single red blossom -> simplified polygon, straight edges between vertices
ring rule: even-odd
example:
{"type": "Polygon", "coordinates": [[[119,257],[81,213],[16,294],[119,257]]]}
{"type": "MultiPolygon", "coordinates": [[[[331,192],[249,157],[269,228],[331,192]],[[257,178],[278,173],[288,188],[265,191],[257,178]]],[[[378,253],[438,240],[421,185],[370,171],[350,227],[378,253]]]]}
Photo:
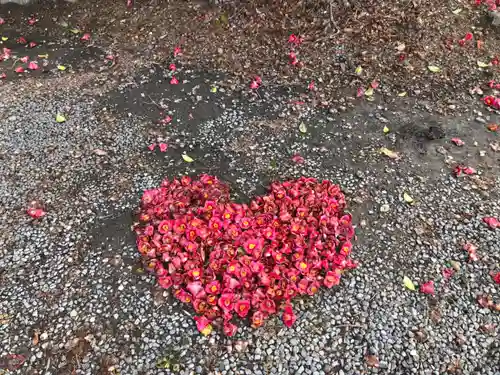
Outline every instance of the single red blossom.
{"type": "Polygon", "coordinates": [[[170,84],[175,85],[177,85],[179,83],[178,79],[174,76],[173,76],[170,81],[170,84]]]}
{"type": "Polygon", "coordinates": [[[497,56],[496,56],[491,60],[491,64],[495,66],[499,65],[500,61],[499,57],[497,56]]]}
{"type": "Polygon", "coordinates": [[[165,143],[159,143],[159,146],[160,152],[166,152],[168,147],[169,146],[165,143]]]}
{"type": "Polygon", "coordinates": [[[474,168],[470,167],[464,167],[462,171],[467,175],[472,175],[477,173],[477,172],[474,168]]]}
{"type": "Polygon", "coordinates": [[[490,88],[494,88],[495,86],[496,81],[494,80],[490,80],[488,83],[488,85],[490,88]]]}
{"type": "Polygon", "coordinates": [[[167,124],[171,122],[172,121],[172,117],[169,115],[167,115],[167,116],[163,118],[160,122],[162,124],[167,124]]]}
{"type": "Polygon", "coordinates": [[[176,71],[177,69],[175,64],[173,63],[172,62],[169,66],[169,70],[172,71],[176,71]]]}
{"type": "Polygon", "coordinates": [[[463,146],[465,144],[464,141],[463,141],[459,138],[452,138],[451,140],[455,145],[459,146],[463,146]]]}
{"type": "Polygon", "coordinates": [[[495,229],[500,228],[500,222],[497,218],[493,217],[484,217],[483,220],[483,222],[487,224],[491,229],[495,229]]]}
{"type": "Polygon", "coordinates": [[[38,21],[38,20],[35,16],[31,16],[28,20],[28,24],[31,25],[33,25],[37,23],[38,21]]]}
{"type": "Polygon", "coordinates": [[[24,73],[25,71],[26,70],[22,67],[17,67],[15,70],[16,73],[24,73]]]}
{"type": "Polygon", "coordinates": [[[113,55],[111,54],[109,54],[105,56],[105,59],[109,61],[113,61],[117,58],[113,55]]]}
{"type": "Polygon", "coordinates": [[[154,151],[154,150],[156,147],[156,143],[154,143],[150,145],[149,144],[148,148],[150,151],[154,151]]]}
{"type": "Polygon", "coordinates": [[[91,38],[91,34],[89,33],[84,33],[80,39],[82,41],[89,41],[91,38]]]}
{"type": "Polygon", "coordinates": [[[490,275],[491,275],[493,279],[496,284],[500,284],[500,272],[491,272],[490,275]]]}
{"type": "Polygon", "coordinates": [[[466,32],[465,39],[467,41],[469,41],[473,39],[473,34],[469,32],[467,34],[466,32]]]}
{"type": "Polygon", "coordinates": [[[340,281],[340,274],[334,271],[328,271],[324,279],[324,285],[328,288],[330,288],[336,285],[339,285],[340,281]]]}
{"type": "Polygon", "coordinates": [[[3,57],[4,60],[6,60],[10,58],[11,56],[11,49],[4,47],[2,51],[3,53],[2,57],[3,57]]]}
{"type": "Polygon", "coordinates": [[[251,320],[253,329],[254,328],[258,328],[262,326],[263,325],[265,316],[264,315],[261,311],[255,311],[253,314],[251,320]]]}
{"type": "Polygon", "coordinates": [[[21,36],[21,38],[20,36],[17,40],[17,44],[18,43],[22,45],[26,45],[28,43],[26,39],[25,38],[21,36]]]}
{"type": "Polygon", "coordinates": [[[36,42],[32,41],[33,42],[29,42],[28,46],[29,48],[33,48],[37,46],[38,44],[36,42]]]}
{"type": "Polygon", "coordinates": [[[490,95],[491,96],[486,96],[481,100],[486,104],[484,105],[491,106],[493,105],[495,101],[495,97],[490,95]]]}
{"type": "Polygon", "coordinates": [[[259,84],[256,82],[258,81],[252,80],[250,84],[250,88],[252,89],[256,89],[259,88],[259,84]]]}
{"type": "Polygon", "coordinates": [[[374,88],[374,90],[378,88],[379,86],[379,81],[375,80],[373,80],[370,85],[373,90],[374,88]]]}
{"type": "Polygon", "coordinates": [[[403,62],[406,58],[406,54],[402,53],[400,54],[399,54],[398,58],[399,62],[403,62]]]}
{"type": "Polygon", "coordinates": [[[295,322],[297,318],[293,311],[292,307],[290,305],[286,305],[288,306],[285,306],[282,317],[283,323],[284,323],[286,327],[290,328],[295,322]]]}
{"type": "Polygon", "coordinates": [[[0,79],[5,79],[7,77],[6,73],[1,73],[0,75],[0,79]]]}
{"type": "Polygon", "coordinates": [[[314,80],[312,81],[308,84],[308,90],[311,91],[315,91],[316,87],[315,89],[315,82],[314,80]]]}
{"type": "Polygon", "coordinates": [[[21,58],[20,57],[20,61],[24,63],[27,63],[29,59],[29,56],[25,56],[21,58]]]}
{"type": "Polygon", "coordinates": [[[250,301],[246,300],[238,300],[235,305],[234,309],[237,315],[243,318],[247,316],[250,310],[250,301]]]}
{"type": "Polygon", "coordinates": [[[176,57],[180,55],[182,55],[182,51],[180,47],[178,46],[177,45],[174,49],[174,53],[173,51],[174,57],[176,57]]]}
{"type": "Polygon", "coordinates": [[[434,285],[434,281],[431,280],[427,282],[422,284],[420,287],[420,292],[426,294],[430,294],[434,295],[435,291],[434,285]]]}
{"type": "Polygon", "coordinates": [[[218,300],[218,304],[221,309],[227,312],[229,312],[233,310],[234,309],[234,305],[233,301],[235,297],[233,293],[223,293],[219,299],[218,300]]]}
{"type": "Polygon", "coordinates": [[[254,80],[260,85],[262,84],[262,80],[260,76],[254,76],[254,80]]]}
{"type": "Polygon", "coordinates": [[[466,41],[465,39],[460,39],[458,42],[458,44],[462,47],[465,45],[466,41]]]}
{"type": "Polygon", "coordinates": [[[364,87],[360,87],[357,89],[357,93],[356,95],[359,99],[359,97],[363,97],[365,93],[365,91],[364,87]]]}
{"type": "Polygon", "coordinates": [[[4,19],[0,17],[0,25],[1,25],[5,24],[5,20],[4,19]]]}
{"type": "Polygon", "coordinates": [[[163,276],[165,277],[160,277],[158,278],[158,282],[161,287],[165,289],[169,289],[173,284],[172,278],[168,276],[163,276]]]}

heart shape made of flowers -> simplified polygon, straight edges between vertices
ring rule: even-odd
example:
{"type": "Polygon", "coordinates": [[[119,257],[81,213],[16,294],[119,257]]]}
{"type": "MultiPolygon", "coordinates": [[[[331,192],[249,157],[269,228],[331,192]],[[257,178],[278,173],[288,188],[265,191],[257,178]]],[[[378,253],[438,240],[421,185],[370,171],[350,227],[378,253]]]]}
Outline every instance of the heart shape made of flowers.
{"type": "Polygon", "coordinates": [[[255,197],[248,205],[231,202],[228,186],[214,176],[202,175],[195,179],[185,176],[179,179],[164,180],[159,188],[145,191],[142,197],[138,223],[133,226],[137,236],[137,247],[145,262],[145,268],[155,274],[161,287],[173,290],[173,295],[182,302],[191,304],[198,316],[194,317],[198,329],[204,334],[211,333],[213,320],[222,321],[224,334],[233,336],[238,327],[231,321],[236,317],[249,318],[253,327],[260,327],[266,318],[282,310],[282,319],[286,326],[291,327],[296,319],[291,303],[292,298],[301,295],[314,295],[322,285],[329,288],[340,284],[340,279],[345,270],[355,268],[356,264],[350,257],[354,232],[351,215],[345,213],[346,201],[340,187],[331,182],[302,177],[296,180],[272,183],[267,195],[255,197]]]}

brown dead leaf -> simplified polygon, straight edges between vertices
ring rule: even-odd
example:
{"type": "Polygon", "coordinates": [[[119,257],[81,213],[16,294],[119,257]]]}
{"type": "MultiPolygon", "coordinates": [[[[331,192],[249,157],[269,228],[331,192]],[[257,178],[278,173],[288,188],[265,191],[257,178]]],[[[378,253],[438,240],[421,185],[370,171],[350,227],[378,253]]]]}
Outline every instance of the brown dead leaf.
{"type": "Polygon", "coordinates": [[[34,333],[32,342],[34,346],[38,345],[39,341],[39,333],[40,332],[36,331],[34,333]]]}
{"type": "Polygon", "coordinates": [[[440,321],[442,316],[440,310],[437,308],[435,308],[431,310],[429,314],[431,320],[436,324],[438,324],[440,321]]]}
{"type": "Polygon", "coordinates": [[[365,355],[365,360],[368,366],[378,368],[380,364],[379,361],[378,357],[374,355],[365,355]]]}

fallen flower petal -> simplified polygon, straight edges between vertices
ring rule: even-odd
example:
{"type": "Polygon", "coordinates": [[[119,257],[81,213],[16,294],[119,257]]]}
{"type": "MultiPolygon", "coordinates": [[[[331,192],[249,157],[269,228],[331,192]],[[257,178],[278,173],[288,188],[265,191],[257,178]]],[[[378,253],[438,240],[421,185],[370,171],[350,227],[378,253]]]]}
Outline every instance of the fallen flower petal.
{"type": "Polygon", "coordinates": [[[172,62],[169,66],[169,70],[172,71],[176,71],[176,69],[177,69],[175,64],[173,63],[172,62]]]}
{"type": "Polygon", "coordinates": [[[483,220],[483,222],[487,224],[491,229],[496,229],[500,227],[500,222],[497,218],[493,217],[484,217],[483,220]]]}
{"type": "Polygon", "coordinates": [[[82,41],[89,41],[91,38],[91,34],[89,33],[84,33],[82,37],[79,39],[82,41]]]}
{"type": "Polygon", "coordinates": [[[21,58],[20,57],[20,61],[24,63],[27,63],[29,59],[29,56],[25,56],[21,58]]]}
{"type": "Polygon", "coordinates": [[[33,70],[38,70],[39,68],[37,62],[33,61],[31,61],[28,66],[28,69],[33,70]]]}
{"type": "Polygon", "coordinates": [[[357,90],[357,94],[356,94],[358,98],[361,97],[363,97],[365,93],[365,91],[364,87],[359,87],[357,90]]]}
{"type": "Polygon", "coordinates": [[[22,45],[26,45],[27,44],[27,40],[23,37],[22,36],[18,38],[17,41],[18,43],[22,45]]]}
{"type": "Polygon", "coordinates": [[[28,215],[35,219],[38,219],[46,215],[46,213],[43,209],[39,208],[30,208],[26,211],[28,215]]]}
{"type": "Polygon", "coordinates": [[[415,292],[416,288],[414,284],[411,279],[406,276],[404,276],[403,281],[404,286],[408,289],[415,292]]]}
{"type": "Polygon", "coordinates": [[[5,20],[4,19],[0,17],[0,25],[1,25],[5,24],[5,20]]]}
{"type": "Polygon", "coordinates": [[[465,35],[465,40],[468,41],[472,40],[473,38],[473,34],[469,32],[465,35]]]}
{"type": "Polygon", "coordinates": [[[23,67],[17,67],[15,70],[16,73],[24,73],[25,71],[23,67]]]}
{"type": "Polygon", "coordinates": [[[37,43],[33,41],[29,43],[28,46],[29,48],[33,48],[37,46],[37,43]]]}
{"type": "Polygon", "coordinates": [[[420,287],[420,292],[426,294],[430,294],[434,295],[435,291],[434,286],[434,280],[433,282],[432,280],[422,284],[420,287]]]}
{"type": "Polygon", "coordinates": [[[443,276],[445,279],[449,279],[454,275],[455,271],[453,268],[444,268],[442,272],[443,276]]]}
{"type": "Polygon", "coordinates": [[[158,144],[160,151],[161,152],[166,152],[168,147],[168,145],[164,143],[159,143],[159,146],[158,144]]]}
{"type": "Polygon", "coordinates": [[[173,76],[170,81],[170,84],[175,85],[177,85],[179,83],[178,79],[174,76],[173,76]]]}
{"type": "Polygon", "coordinates": [[[284,309],[282,317],[283,323],[284,323],[286,327],[290,328],[295,322],[297,318],[293,311],[292,307],[288,305],[284,309]]]}
{"type": "Polygon", "coordinates": [[[308,84],[308,90],[313,91],[315,91],[315,84],[314,80],[312,81],[308,84]]]}
{"type": "Polygon", "coordinates": [[[465,143],[459,138],[452,138],[451,140],[455,145],[459,146],[463,146],[465,143]]]}
{"type": "Polygon", "coordinates": [[[7,77],[6,73],[1,73],[0,75],[0,79],[5,79],[7,77]]]}
{"type": "Polygon", "coordinates": [[[300,155],[298,154],[296,154],[292,156],[292,161],[298,164],[303,164],[305,162],[304,158],[300,155]]]}
{"type": "Polygon", "coordinates": [[[37,20],[35,16],[31,16],[28,20],[28,24],[31,25],[35,25],[33,24],[37,23],[38,19],[37,20]]]}
{"type": "Polygon", "coordinates": [[[150,151],[154,151],[154,150],[156,147],[156,143],[154,143],[150,145],[149,144],[148,148],[150,151]]]}
{"type": "Polygon", "coordinates": [[[172,121],[172,117],[168,115],[160,121],[160,123],[165,124],[167,124],[171,122],[172,121]]]}
{"type": "Polygon", "coordinates": [[[174,49],[174,57],[177,57],[178,55],[182,55],[182,51],[180,47],[178,46],[177,45],[174,49]]]}
{"type": "Polygon", "coordinates": [[[250,88],[252,89],[256,89],[259,88],[259,84],[256,82],[258,81],[252,80],[250,84],[250,88]]]}
{"type": "Polygon", "coordinates": [[[495,273],[493,272],[492,271],[491,275],[493,279],[496,284],[500,284],[500,272],[495,273]]]}

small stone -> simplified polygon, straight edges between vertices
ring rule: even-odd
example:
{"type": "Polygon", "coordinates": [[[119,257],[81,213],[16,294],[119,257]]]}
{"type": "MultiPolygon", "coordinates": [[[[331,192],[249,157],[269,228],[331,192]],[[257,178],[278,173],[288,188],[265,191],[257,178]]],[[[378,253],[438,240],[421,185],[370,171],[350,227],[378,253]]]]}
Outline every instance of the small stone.
{"type": "Polygon", "coordinates": [[[389,211],[390,210],[390,206],[387,204],[385,204],[380,207],[380,212],[385,213],[389,211]]]}

